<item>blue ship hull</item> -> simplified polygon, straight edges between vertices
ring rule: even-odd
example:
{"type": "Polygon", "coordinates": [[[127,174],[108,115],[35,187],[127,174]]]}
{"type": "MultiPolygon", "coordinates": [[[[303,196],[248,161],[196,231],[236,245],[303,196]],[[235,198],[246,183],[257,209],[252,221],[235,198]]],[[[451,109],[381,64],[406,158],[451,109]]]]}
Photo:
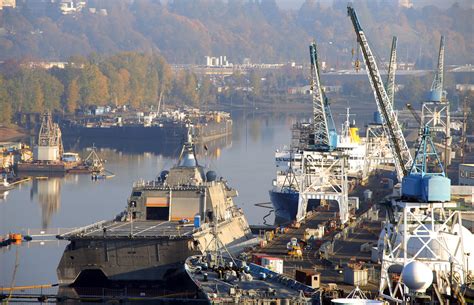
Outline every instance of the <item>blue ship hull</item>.
{"type": "MultiPolygon", "coordinates": [[[[281,225],[289,223],[297,219],[296,218],[298,208],[299,192],[293,191],[286,191],[282,192],[271,190],[269,192],[271,202],[274,208],[275,212],[275,225],[281,225]]],[[[320,204],[320,200],[310,199],[308,202],[307,211],[312,210],[320,204]]]]}

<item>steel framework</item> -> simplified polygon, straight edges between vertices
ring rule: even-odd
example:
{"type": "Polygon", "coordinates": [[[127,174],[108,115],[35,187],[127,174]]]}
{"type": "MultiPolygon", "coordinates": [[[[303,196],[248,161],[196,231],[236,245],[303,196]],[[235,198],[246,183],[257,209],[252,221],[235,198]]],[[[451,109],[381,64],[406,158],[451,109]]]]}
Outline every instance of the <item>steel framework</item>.
{"type": "Polygon", "coordinates": [[[348,15],[351,19],[357,38],[359,44],[363,54],[369,81],[373,90],[378,110],[382,115],[384,131],[387,135],[395,162],[397,173],[399,180],[407,174],[413,161],[401,128],[391,102],[384,87],[376,62],[375,58],[371,50],[364,32],[361,27],[354,9],[350,6],[348,6],[348,15]]]}
{"type": "Polygon", "coordinates": [[[394,163],[394,159],[392,153],[390,149],[388,140],[385,133],[384,134],[383,126],[379,124],[368,124],[366,130],[366,155],[364,161],[363,177],[367,177],[369,173],[376,169],[377,165],[394,163]]]}
{"type": "Polygon", "coordinates": [[[349,218],[348,193],[347,162],[347,157],[340,152],[335,151],[330,153],[322,152],[304,151],[302,161],[303,174],[301,180],[299,181],[300,185],[297,219],[299,221],[305,217],[307,205],[309,199],[315,199],[332,200],[337,201],[339,208],[339,212],[341,223],[346,223],[349,218]]]}

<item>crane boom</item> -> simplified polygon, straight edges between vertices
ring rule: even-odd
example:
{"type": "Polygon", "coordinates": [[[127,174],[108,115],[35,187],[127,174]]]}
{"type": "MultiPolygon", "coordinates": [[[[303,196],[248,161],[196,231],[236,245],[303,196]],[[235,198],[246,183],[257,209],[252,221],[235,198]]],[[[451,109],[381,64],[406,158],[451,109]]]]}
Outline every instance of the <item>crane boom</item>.
{"type": "Polygon", "coordinates": [[[363,54],[367,72],[374,94],[377,106],[379,111],[382,115],[383,119],[383,126],[384,130],[387,135],[395,162],[398,178],[401,179],[409,173],[413,160],[405,139],[403,133],[384,86],[374,57],[370,48],[367,40],[358,20],[355,10],[350,6],[348,6],[348,15],[351,19],[357,38],[359,44],[363,54]]]}
{"type": "Polygon", "coordinates": [[[395,85],[396,60],[397,36],[392,37],[392,42],[390,59],[387,78],[386,89],[388,97],[393,107],[394,103],[395,85]]]}
{"type": "Polygon", "coordinates": [[[412,115],[415,119],[420,127],[421,127],[422,124],[422,120],[418,113],[416,111],[411,104],[408,103],[405,105],[408,110],[410,110],[410,111],[412,115]]]}
{"type": "MultiPolygon", "coordinates": [[[[314,136],[314,144],[316,149],[321,150],[329,150],[330,146],[328,124],[328,119],[326,111],[325,101],[325,97],[320,83],[319,68],[318,64],[317,57],[316,43],[314,41],[309,48],[310,52],[311,66],[311,80],[312,100],[313,104],[314,136]]],[[[331,117],[332,120],[332,114],[331,117]]]]}
{"type": "Polygon", "coordinates": [[[444,58],[445,40],[444,36],[441,36],[438,60],[438,64],[435,76],[431,87],[430,94],[430,101],[437,102],[441,102],[443,97],[443,84],[444,62],[444,58]]]}

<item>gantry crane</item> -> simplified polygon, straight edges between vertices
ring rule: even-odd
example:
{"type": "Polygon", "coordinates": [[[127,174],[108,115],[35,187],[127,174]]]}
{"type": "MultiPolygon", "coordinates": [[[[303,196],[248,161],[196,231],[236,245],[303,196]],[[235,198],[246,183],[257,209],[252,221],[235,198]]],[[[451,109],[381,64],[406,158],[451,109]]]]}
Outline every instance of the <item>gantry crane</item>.
{"type": "Polygon", "coordinates": [[[302,175],[300,180],[298,206],[296,217],[298,221],[304,219],[307,210],[308,200],[314,199],[325,200],[332,200],[337,201],[339,208],[339,212],[341,223],[347,222],[349,218],[348,196],[347,157],[343,152],[336,150],[337,142],[337,137],[335,126],[330,108],[329,102],[320,83],[320,77],[316,45],[314,41],[309,47],[311,66],[311,84],[313,108],[313,121],[314,143],[310,144],[310,149],[302,151],[302,175]]]}
{"type": "Polygon", "coordinates": [[[388,137],[393,156],[398,177],[400,180],[407,175],[412,164],[413,160],[405,139],[402,130],[392,106],[392,104],[384,86],[373,54],[371,50],[366,37],[359,23],[355,10],[350,6],[348,6],[348,15],[351,19],[357,38],[359,44],[362,51],[367,69],[366,69],[374,94],[377,106],[379,111],[382,115],[383,121],[383,128],[388,137]]]}

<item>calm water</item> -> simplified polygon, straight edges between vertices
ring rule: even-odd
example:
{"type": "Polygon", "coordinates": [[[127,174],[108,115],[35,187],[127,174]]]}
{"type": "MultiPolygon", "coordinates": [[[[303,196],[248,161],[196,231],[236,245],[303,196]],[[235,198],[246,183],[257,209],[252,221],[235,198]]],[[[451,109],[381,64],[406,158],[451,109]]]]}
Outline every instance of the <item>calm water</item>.
{"type": "MultiPolygon", "coordinates": [[[[39,229],[70,228],[82,226],[98,221],[112,218],[125,208],[127,198],[130,194],[132,182],[142,178],[150,180],[155,178],[162,169],[167,169],[173,165],[179,152],[174,157],[167,153],[165,157],[160,151],[127,153],[112,149],[102,148],[99,153],[107,161],[106,168],[117,175],[112,179],[92,182],[89,175],[69,175],[62,178],[36,179],[22,184],[17,188],[9,192],[5,199],[0,199],[0,234],[11,232],[24,232],[28,229],[39,229]]],[[[243,208],[251,224],[263,223],[262,218],[269,211],[253,204],[269,201],[268,191],[271,187],[271,182],[275,175],[274,150],[290,143],[290,126],[298,120],[307,120],[310,112],[304,112],[297,115],[278,113],[267,114],[241,113],[233,115],[234,125],[232,139],[211,147],[208,152],[199,156],[199,162],[216,171],[218,175],[228,180],[229,184],[238,190],[239,195],[235,200],[238,206],[243,208]]],[[[44,243],[25,243],[21,246],[0,249],[0,286],[11,286],[13,278],[15,286],[53,283],[57,282],[56,269],[66,243],[54,241],[44,243]]],[[[372,111],[356,111],[361,124],[372,116],[372,111]]],[[[340,123],[344,117],[337,115],[343,113],[344,104],[335,113],[335,119],[340,123]]],[[[78,147],[84,157],[88,152],[78,147]]]]}

